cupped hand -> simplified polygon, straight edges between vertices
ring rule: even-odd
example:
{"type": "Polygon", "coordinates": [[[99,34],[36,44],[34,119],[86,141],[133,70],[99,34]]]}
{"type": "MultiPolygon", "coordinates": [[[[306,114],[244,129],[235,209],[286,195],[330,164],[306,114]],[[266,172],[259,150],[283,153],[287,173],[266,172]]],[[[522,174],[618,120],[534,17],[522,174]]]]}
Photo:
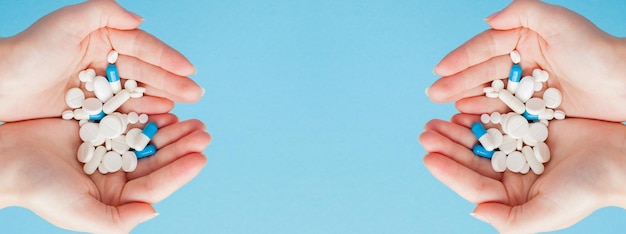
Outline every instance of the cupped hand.
{"type": "Polygon", "coordinates": [[[477,141],[469,129],[470,125],[479,119],[476,115],[458,114],[451,121],[433,120],[426,124],[425,131],[419,138],[427,153],[423,160],[426,166],[434,176],[464,198],[477,205],[472,215],[481,220],[489,223],[501,233],[532,233],[549,231],[566,228],[576,223],[599,208],[613,205],[624,206],[625,191],[622,180],[626,177],[623,155],[626,127],[619,123],[573,118],[557,121],[551,121],[549,127],[550,134],[547,141],[552,155],[550,161],[545,164],[545,172],[536,176],[532,171],[525,175],[508,171],[498,173],[492,170],[490,160],[474,155],[470,149],[477,141]]]}
{"type": "Polygon", "coordinates": [[[492,28],[474,37],[447,55],[435,68],[434,72],[442,76],[426,92],[434,102],[456,102],[457,108],[464,113],[484,113],[499,109],[503,106],[499,100],[485,98],[481,90],[493,80],[508,78],[512,63],[508,54],[514,50],[518,50],[522,58],[523,75],[531,75],[533,68],[540,68],[549,72],[548,86],[560,89],[564,99],[561,108],[570,116],[591,118],[612,121],[626,121],[626,109],[621,106],[626,100],[626,67],[622,65],[626,56],[626,44],[624,39],[614,37],[604,32],[582,16],[564,8],[533,0],[519,0],[513,2],[503,10],[487,18],[487,22],[492,28]]]}
{"type": "Polygon", "coordinates": [[[12,37],[0,39],[0,52],[4,58],[0,62],[0,110],[0,120],[5,122],[46,117],[60,116],[61,112],[66,109],[64,98],[66,92],[70,87],[79,87],[78,73],[87,68],[95,68],[98,75],[104,75],[107,55],[112,50],[118,51],[120,55],[116,64],[122,78],[137,80],[141,86],[146,87],[146,98],[130,100],[126,105],[143,113],[165,113],[173,109],[173,102],[196,102],[201,96],[203,91],[196,83],[187,77],[195,72],[195,68],[184,56],[155,37],[137,28],[143,19],[124,9],[114,1],[106,0],[93,0],[60,9],[40,19],[24,31],[12,37]]]}
{"type": "Polygon", "coordinates": [[[152,140],[158,150],[156,154],[138,161],[137,169],[129,174],[122,171],[103,175],[97,171],[92,175],[86,175],[83,171],[83,164],[77,161],[76,156],[78,147],[81,142],[78,136],[78,122],[58,119],[43,119],[0,124],[0,146],[2,150],[0,161],[2,168],[0,181],[3,187],[5,205],[25,207],[53,224],[66,229],[84,232],[107,233],[127,233],[140,222],[148,220],[158,215],[151,205],[164,199],[196,176],[208,160],[201,154],[209,143],[210,137],[201,122],[194,120],[179,122],[175,116],[170,114],[151,116],[151,120],[161,127],[152,140]]]}

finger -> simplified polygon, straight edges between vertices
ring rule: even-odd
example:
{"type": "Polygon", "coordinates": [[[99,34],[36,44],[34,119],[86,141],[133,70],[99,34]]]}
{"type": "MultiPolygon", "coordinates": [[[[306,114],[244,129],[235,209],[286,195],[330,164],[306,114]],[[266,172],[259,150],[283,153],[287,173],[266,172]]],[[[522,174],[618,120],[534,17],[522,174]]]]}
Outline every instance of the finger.
{"type": "Polygon", "coordinates": [[[473,212],[477,218],[489,223],[502,233],[533,233],[551,231],[568,227],[581,220],[592,212],[584,204],[579,204],[565,208],[556,204],[550,199],[546,199],[540,196],[536,196],[527,202],[519,206],[510,206],[499,203],[490,202],[479,204],[473,212]]]}
{"type": "Polygon", "coordinates": [[[140,98],[132,98],[125,103],[119,110],[124,113],[133,112],[149,114],[155,114],[168,113],[174,108],[174,104],[171,100],[163,98],[151,96],[144,96],[140,98]]]}
{"type": "Polygon", "coordinates": [[[63,220],[72,220],[72,224],[61,224],[61,220],[53,220],[50,222],[59,224],[59,226],[69,229],[79,231],[95,233],[129,233],[134,227],[140,223],[148,220],[158,215],[158,214],[150,204],[138,202],[132,202],[117,206],[110,206],[104,204],[92,197],[77,201],[76,207],[80,209],[73,212],[66,212],[70,217],[62,217],[63,220]]]}
{"type": "Polygon", "coordinates": [[[478,87],[490,85],[490,82],[496,79],[502,79],[508,77],[510,72],[512,63],[508,55],[504,55],[491,58],[483,62],[467,68],[459,72],[449,76],[445,76],[437,80],[429,89],[429,97],[436,102],[446,102],[455,101],[470,96],[458,96],[464,92],[464,91],[478,87]]]}
{"type": "Polygon", "coordinates": [[[127,201],[142,201],[150,203],[157,203],[164,199],[191,180],[201,171],[202,167],[206,164],[207,160],[204,156],[199,153],[193,153],[179,158],[175,161],[145,176],[129,181],[124,188],[122,195],[122,200],[127,201]]]}
{"type": "Polygon", "coordinates": [[[480,116],[473,114],[461,113],[457,113],[459,114],[455,114],[451,119],[451,122],[464,127],[470,129],[472,124],[476,122],[480,121],[480,116]]]}
{"type": "Polygon", "coordinates": [[[470,97],[462,99],[456,102],[455,105],[458,110],[463,113],[474,114],[492,113],[495,112],[503,113],[507,113],[511,110],[498,98],[489,98],[485,96],[477,96],[473,97],[470,97]]]}
{"type": "Polygon", "coordinates": [[[137,28],[141,23],[143,19],[139,16],[126,10],[114,1],[102,0],[94,0],[62,8],[46,16],[37,22],[34,27],[44,27],[48,30],[63,32],[75,36],[79,40],[81,40],[94,31],[100,28],[108,27],[123,30],[128,30],[137,28]]]}
{"type": "Polygon", "coordinates": [[[509,30],[505,31],[497,30],[487,30],[471,39],[445,56],[435,67],[434,72],[439,75],[444,76],[450,76],[471,67],[484,62],[492,58],[504,55],[508,55],[516,46],[520,36],[520,30],[509,30]]]}
{"type": "Polygon", "coordinates": [[[436,153],[432,153],[425,156],[423,160],[428,170],[439,180],[458,194],[465,199],[473,203],[481,203],[489,201],[496,201],[501,202],[506,199],[506,190],[501,182],[481,175],[476,172],[465,167],[446,156],[436,153]]]}
{"type": "Polygon", "coordinates": [[[179,52],[152,35],[140,30],[109,30],[109,38],[114,49],[122,55],[134,57],[147,63],[179,76],[188,76],[194,74],[196,71],[193,65],[179,52]]]}

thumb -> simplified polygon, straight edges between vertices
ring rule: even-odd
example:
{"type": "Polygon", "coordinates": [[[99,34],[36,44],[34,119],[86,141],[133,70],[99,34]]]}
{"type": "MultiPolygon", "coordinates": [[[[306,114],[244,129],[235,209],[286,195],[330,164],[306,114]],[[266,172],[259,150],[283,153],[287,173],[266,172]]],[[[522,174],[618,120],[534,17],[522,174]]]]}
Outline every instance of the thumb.
{"type": "Polygon", "coordinates": [[[102,203],[94,198],[90,198],[82,204],[75,207],[80,207],[80,212],[72,212],[72,224],[78,226],[69,227],[69,229],[81,231],[100,233],[128,233],[136,226],[141,223],[151,219],[158,215],[151,205],[146,203],[136,202],[127,203],[119,206],[110,206],[102,203]]]}
{"type": "Polygon", "coordinates": [[[77,4],[64,7],[44,17],[35,23],[32,27],[41,27],[60,31],[75,36],[80,39],[84,38],[92,32],[98,29],[106,27],[114,28],[122,30],[126,30],[137,29],[143,20],[140,16],[126,10],[113,0],[93,0],[77,4]]]}
{"type": "Polygon", "coordinates": [[[487,17],[486,21],[493,29],[502,30],[507,30],[517,28],[528,28],[536,32],[543,37],[547,38],[566,32],[578,32],[581,30],[595,30],[600,31],[591,22],[584,17],[563,7],[553,5],[536,0],[514,0],[511,4],[501,11],[487,17]]]}
{"type": "Polygon", "coordinates": [[[536,197],[519,206],[510,206],[499,203],[488,202],[479,204],[472,214],[476,218],[490,224],[501,233],[533,233],[557,230],[568,227],[583,219],[583,218],[591,213],[585,209],[586,205],[582,204],[565,208],[546,199],[542,199],[536,197]]]}

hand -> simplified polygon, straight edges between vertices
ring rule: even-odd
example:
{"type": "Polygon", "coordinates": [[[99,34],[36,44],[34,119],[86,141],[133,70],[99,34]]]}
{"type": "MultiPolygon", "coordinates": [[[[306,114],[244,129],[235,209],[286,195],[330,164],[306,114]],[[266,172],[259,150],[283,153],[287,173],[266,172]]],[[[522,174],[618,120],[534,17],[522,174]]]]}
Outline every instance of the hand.
{"type": "Polygon", "coordinates": [[[625,41],[607,34],[599,29],[585,18],[564,8],[533,0],[517,0],[503,10],[487,18],[487,23],[493,28],[476,36],[450,53],[436,66],[434,72],[444,77],[434,83],[427,92],[431,99],[436,102],[456,102],[457,108],[463,113],[489,113],[495,110],[503,110],[503,105],[498,99],[486,99],[481,91],[491,80],[508,78],[512,62],[507,54],[516,49],[520,52],[522,59],[521,65],[524,70],[524,75],[530,75],[533,69],[538,67],[548,71],[550,75],[548,86],[560,89],[563,94],[563,103],[559,109],[563,109],[568,116],[592,118],[613,121],[626,121],[626,109],[621,107],[626,100],[626,69],[623,65],[626,55],[625,41]]]}
{"type": "Polygon", "coordinates": [[[0,54],[4,55],[0,63],[0,111],[0,120],[5,122],[45,117],[58,117],[66,107],[64,97],[67,89],[81,85],[77,73],[89,67],[96,68],[97,74],[104,75],[107,55],[113,49],[120,53],[117,64],[121,78],[134,79],[147,89],[145,98],[133,99],[126,104],[124,108],[131,108],[143,113],[165,113],[173,109],[173,101],[192,102],[198,101],[204,91],[187,77],[194,73],[195,69],[185,57],[153,36],[136,28],[143,22],[140,17],[125,10],[114,1],[102,0],[93,0],[60,9],[40,19],[26,30],[13,37],[0,39],[0,54]]]}
{"type": "Polygon", "coordinates": [[[51,223],[62,228],[83,232],[127,233],[139,223],[154,217],[158,214],[151,205],[164,199],[196,176],[208,160],[201,154],[210,141],[210,136],[204,130],[204,125],[196,120],[178,122],[176,116],[169,114],[151,116],[151,120],[161,127],[151,142],[159,149],[156,154],[148,158],[140,159],[136,171],[129,173],[119,171],[115,173],[103,175],[96,171],[93,175],[86,175],[83,171],[83,164],[77,161],[76,156],[78,147],[81,142],[78,136],[78,122],[56,119],[31,120],[0,125],[0,186],[0,208],[7,206],[19,206],[27,208],[51,223]]]}
{"type": "Polygon", "coordinates": [[[617,205],[625,208],[624,199],[626,193],[623,182],[626,177],[626,169],[623,154],[625,146],[623,141],[626,134],[626,127],[619,123],[570,118],[558,121],[551,121],[549,127],[550,135],[547,141],[551,151],[551,160],[545,164],[545,172],[541,175],[536,175],[531,172],[525,175],[508,171],[497,173],[492,170],[490,160],[474,155],[470,149],[477,141],[468,127],[480,118],[474,115],[460,114],[452,118],[452,123],[439,120],[431,120],[425,127],[425,131],[419,138],[428,153],[423,159],[426,166],[433,175],[461,196],[477,206],[472,214],[476,217],[493,225],[501,233],[532,233],[550,231],[569,227],[601,207],[617,205]]]}

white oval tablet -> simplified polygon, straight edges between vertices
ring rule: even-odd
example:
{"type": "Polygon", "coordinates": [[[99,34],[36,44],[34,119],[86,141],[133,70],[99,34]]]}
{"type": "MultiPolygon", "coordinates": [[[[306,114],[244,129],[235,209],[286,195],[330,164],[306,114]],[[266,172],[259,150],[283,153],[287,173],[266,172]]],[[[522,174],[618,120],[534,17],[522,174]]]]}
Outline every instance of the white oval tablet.
{"type": "Polygon", "coordinates": [[[94,69],[93,68],[89,68],[85,70],[87,74],[91,77],[92,81],[96,76],[96,73],[94,69]]]}
{"type": "Polygon", "coordinates": [[[94,91],[94,82],[92,81],[87,81],[89,82],[85,82],[85,90],[92,92],[94,91]]]}
{"type": "Polygon", "coordinates": [[[515,97],[507,90],[501,90],[499,93],[499,98],[512,110],[516,113],[521,114],[525,111],[525,106],[520,99],[519,99],[515,97]]]}
{"type": "Polygon", "coordinates": [[[533,123],[529,125],[529,131],[528,135],[533,141],[538,142],[543,142],[547,139],[548,135],[548,128],[544,124],[538,123],[533,123]]]}
{"type": "Polygon", "coordinates": [[[509,54],[510,56],[511,61],[515,64],[517,64],[521,62],[521,57],[518,51],[514,50],[509,54]]]}
{"type": "Polygon", "coordinates": [[[127,101],[130,99],[130,94],[128,90],[121,90],[121,91],[111,98],[103,105],[103,109],[104,113],[108,114],[112,113],[118,109],[122,105],[127,101]]]}
{"type": "Polygon", "coordinates": [[[105,175],[105,174],[109,173],[108,168],[107,170],[103,163],[102,161],[98,166],[98,170],[101,174],[105,175]]]}
{"type": "Polygon", "coordinates": [[[506,163],[506,157],[507,157],[505,153],[501,151],[495,151],[491,159],[491,162],[493,170],[497,172],[504,172],[506,169],[507,168],[506,163]]]}
{"type": "Polygon", "coordinates": [[[99,136],[99,128],[98,124],[94,123],[86,123],[80,127],[79,134],[80,137],[83,142],[90,142],[96,140],[99,136]]]}
{"type": "Polygon", "coordinates": [[[487,113],[483,114],[480,117],[481,122],[484,124],[488,124],[490,122],[490,118],[489,114],[485,114],[487,113]]]}
{"type": "Polygon", "coordinates": [[[535,81],[533,77],[531,76],[526,76],[521,79],[515,92],[515,97],[519,99],[521,101],[525,103],[529,98],[531,98],[534,92],[535,81]]]}
{"type": "Polygon", "coordinates": [[[79,147],[77,153],[77,158],[79,162],[84,163],[90,161],[93,156],[95,149],[95,147],[89,143],[87,142],[83,142],[79,147]]]}
{"type": "Polygon", "coordinates": [[[111,64],[117,63],[116,62],[119,56],[118,52],[114,50],[113,50],[108,54],[107,58],[107,62],[111,64]]]}
{"type": "Polygon", "coordinates": [[[84,92],[79,88],[72,88],[67,91],[67,92],[65,97],[66,103],[70,108],[80,108],[82,105],[85,98],[84,92]]]}
{"type": "Polygon", "coordinates": [[[139,123],[144,124],[148,122],[148,115],[146,114],[142,114],[140,115],[139,116],[139,123]]]}
{"type": "Polygon", "coordinates": [[[504,89],[504,82],[502,80],[498,79],[492,81],[491,86],[496,92],[498,92],[503,89],[504,89]]]}
{"type": "Polygon", "coordinates": [[[133,89],[133,92],[144,93],[146,92],[146,88],[142,87],[137,87],[137,89],[136,87],[134,91],[133,89]]]}
{"type": "Polygon", "coordinates": [[[486,95],[486,97],[491,98],[497,98],[499,97],[499,93],[495,91],[493,92],[489,92],[485,93],[486,95]]]}
{"type": "Polygon", "coordinates": [[[137,158],[135,153],[131,151],[128,151],[122,154],[122,169],[126,172],[132,172],[136,169],[137,165],[137,158]]]}
{"type": "Polygon", "coordinates": [[[88,74],[86,70],[82,70],[84,71],[80,71],[78,77],[79,75],[79,79],[82,83],[83,82],[93,81],[93,77],[92,77],[88,74]]]}
{"type": "Polygon", "coordinates": [[[487,130],[487,132],[489,135],[491,139],[494,146],[493,148],[499,148],[501,144],[502,146],[503,140],[503,136],[501,132],[497,129],[495,128],[491,128],[487,130]]]}
{"type": "Polygon", "coordinates": [[[127,145],[131,147],[131,148],[135,148],[136,142],[136,140],[141,132],[142,134],[142,129],[137,128],[133,128],[128,131],[125,136],[127,145]]]}
{"type": "Polygon", "coordinates": [[[116,152],[112,151],[108,151],[104,156],[102,162],[106,169],[110,172],[115,172],[121,169],[122,165],[122,159],[121,155],[116,152]]]}
{"type": "Polygon", "coordinates": [[[538,175],[542,174],[545,168],[544,168],[543,164],[538,161],[535,156],[534,152],[530,146],[524,146],[522,150],[522,154],[523,153],[528,164],[530,168],[533,172],[534,173],[538,175]]]}
{"type": "Polygon", "coordinates": [[[83,101],[82,108],[88,115],[95,115],[99,114],[102,110],[102,103],[99,99],[95,98],[88,98],[83,101]]]}
{"type": "Polygon", "coordinates": [[[484,93],[496,92],[494,88],[492,87],[484,87],[483,90],[484,93]]]}
{"type": "Polygon", "coordinates": [[[99,133],[103,136],[107,138],[114,138],[119,136],[123,133],[122,124],[120,121],[120,119],[115,116],[111,115],[108,115],[103,118],[102,119],[99,124],[99,133]]]}
{"type": "Polygon", "coordinates": [[[563,120],[565,118],[565,114],[564,112],[560,110],[556,110],[553,115],[554,117],[554,119],[561,120],[563,120]]]}
{"type": "Polygon", "coordinates": [[[501,114],[498,112],[494,112],[492,113],[491,113],[490,117],[490,121],[495,124],[499,124],[501,120],[501,114]]]}
{"type": "Polygon", "coordinates": [[[543,99],[537,98],[531,98],[525,103],[526,107],[526,110],[529,114],[534,115],[538,115],[543,111],[546,109],[546,104],[543,99]]]}
{"type": "Polygon", "coordinates": [[[93,91],[97,98],[103,103],[104,103],[110,99],[113,95],[114,94],[111,86],[106,78],[102,76],[97,76],[94,81],[94,91],[93,91]]]}
{"type": "Polygon", "coordinates": [[[94,150],[93,157],[88,162],[84,164],[83,169],[85,173],[89,175],[93,174],[98,167],[101,162],[103,157],[106,152],[106,149],[102,146],[98,146],[100,147],[96,147],[95,152],[94,150]]]}
{"type": "Polygon", "coordinates": [[[138,86],[137,82],[135,80],[129,79],[124,82],[124,88],[128,90],[129,92],[133,92],[138,86]]]}
{"type": "Polygon", "coordinates": [[[526,162],[524,162],[524,164],[522,168],[519,172],[519,173],[523,174],[527,174],[530,170],[529,164],[526,162]]]}
{"type": "Polygon", "coordinates": [[[61,119],[69,120],[74,118],[74,111],[70,110],[66,110],[64,112],[63,110],[61,117],[63,118],[61,119]]]}
{"type": "Polygon", "coordinates": [[[129,124],[134,124],[138,122],[139,120],[139,115],[135,112],[131,112],[127,114],[127,120],[129,124]]]}
{"type": "Polygon", "coordinates": [[[504,135],[503,138],[502,144],[500,145],[499,149],[506,154],[509,154],[516,150],[517,142],[517,140],[508,135],[504,135]]]}
{"type": "Polygon", "coordinates": [[[539,161],[541,163],[545,163],[549,161],[550,160],[551,154],[549,148],[547,144],[543,142],[539,142],[536,146],[533,147],[533,151],[538,162],[539,161]]]}
{"type": "Polygon", "coordinates": [[[523,116],[519,115],[513,115],[507,120],[507,124],[503,127],[505,128],[507,133],[512,137],[517,139],[521,139],[522,137],[528,133],[529,128],[529,124],[528,122],[523,116]]]}
{"type": "Polygon", "coordinates": [[[513,152],[507,156],[506,163],[508,169],[513,172],[519,172],[523,169],[524,165],[526,162],[524,155],[520,152],[519,151],[515,151],[513,152]]]}
{"type": "Polygon", "coordinates": [[[543,96],[543,100],[545,101],[546,107],[551,108],[556,108],[560,105],[562,101],[562,97],[561,92],[557,89],[552,87],[545,90],[543,96]]]}

